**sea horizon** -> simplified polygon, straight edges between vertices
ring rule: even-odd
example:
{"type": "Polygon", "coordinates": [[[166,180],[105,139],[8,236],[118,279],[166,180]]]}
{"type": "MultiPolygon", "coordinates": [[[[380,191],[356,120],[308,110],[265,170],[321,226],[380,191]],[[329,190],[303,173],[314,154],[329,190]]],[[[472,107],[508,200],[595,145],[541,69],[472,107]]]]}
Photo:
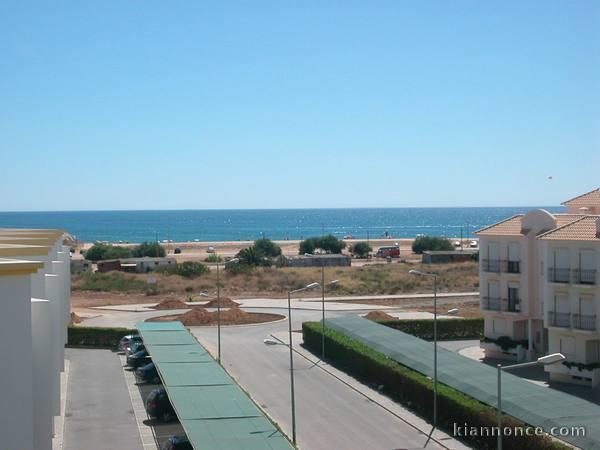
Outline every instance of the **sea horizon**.
{"type": "Polygon", "coordinates": [[[513,207],[475,207],[325,208],[172,210],[101,210],[79,211],[32,211],[0,212],[0,227],[31,228],[57,228],[64,229],[79,240],[87,242],[103,241],[136,243],[155,240],[181,242],[249,241],[264,237],[276,240],[296,240],[318,235],[331,234],[341,238],[351,236],[357,239],[392,239],[413,238],[419,235],[427,235],[468,238],[477,230],[500,220],[535,209],[542,208],[555,213],[565,211],[564,207],[548,206],[513,207]]]}

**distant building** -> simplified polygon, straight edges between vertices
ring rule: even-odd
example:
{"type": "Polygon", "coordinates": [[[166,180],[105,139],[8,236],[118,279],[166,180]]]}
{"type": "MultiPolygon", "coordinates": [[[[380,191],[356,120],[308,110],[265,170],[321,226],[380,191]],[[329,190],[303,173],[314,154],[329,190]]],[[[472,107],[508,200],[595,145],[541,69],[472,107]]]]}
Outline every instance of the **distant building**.
{"type": "Polygon", "coordinates": [[[423,251],[422,256],[422,263],[429,264],[441,263],[462,262],[472,260],[475,258],[479,250],[465,249],[464,250],[444,251],[423,251]]]}
{"type": "Polygon", "coordinates": [[[81,272],[88,271],[92,269],[92,262],[84,259],[71,259],[70,263],[71,269],[71,274],[80,274],[81,272]]]}
{"type": "Polygon", "coordinates": [[[283,266],[290,267],[319,267],[323,266],[327,267],[336,266],[351,266],[351,258],[349,255],[337,254],[323,254],[321,255],[309,255],[285,256],[282,258],[283,262],[283,266]]]}
{"type": "Polygon", "coordinates": [[[484,340],[481,345],[488,357],[511,357],[532,360],[541,355],[560,352],[566,357],[565,363],[544,366],[552,380],[571,382],[596,387],[600,387],[600,288],[597,275],[600,260],[600,188],[562,203],[567,207],[567,214],[553,214],[540,209],[512,217],[478,231],[480,246],[480,294],[481,308],[485,318],[484,340]],[[497,344],[500,337],[504,337],[504,348],[497,344]]]}
{"type": "Polygon", "coordinates": [[[138,258],[128,258],[109,260],[98,261],[97,266],[97,270],[100,272],[106,272],[115,270],[127,272],[145,273],[150,272],[158,268],[176,266],[177,262],[175,258],[169,257],[140,257],[138,258]]]}

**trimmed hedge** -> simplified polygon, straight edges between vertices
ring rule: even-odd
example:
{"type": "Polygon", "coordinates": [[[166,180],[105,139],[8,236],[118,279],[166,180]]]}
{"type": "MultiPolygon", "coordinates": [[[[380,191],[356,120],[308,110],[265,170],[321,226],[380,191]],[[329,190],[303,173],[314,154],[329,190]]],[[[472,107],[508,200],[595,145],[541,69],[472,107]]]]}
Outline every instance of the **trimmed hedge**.
{"type": "MultiPolygon", "coordinates": [[[[484,329],[484,318],[466,318],[464,319],[441,319],[437,320],[437,330],[438,340],[475,339],[479,339],[483,337],[484,329]]],[[[408,320],[376,321],[381,324],[415,336],[425,340],[433,340],[433,320],[429,319],[421,319],[419,320],[408,320]]]]}
{"type": "Polygon", "coordinates": [[[507,351],[520,345],[525,348],[528,348],[528,340],[524,339],[525,340],[514,340],[508,336],[501,336],[496,339],[485,337],[481,338],[481,342],[493,343],[501,347],[502,351],[507,351]]]}
{"type": "MultiPolygon", "coordinates": [[[[334,366],[343,370],[366,384],[378,386],[380,391],[394,400],[405,405],[418,414],[426,418],[431,418],[433,405],[433,385],[431,380],[422,374],[400,364],[394,360],[360,342],[329,328],[325,328],[325,340],[327,360],[334,366]]],[[[497,423],[496,410],[444,384],[438,384],[438,426],[453,435],[454,425],[461,427],[495,427],[497,423]]],[[[571,448],[543,436],[504,436],[503,441],[506,447],[515,450],[545,449],[564,450],[571,448]]],[[[321,347],[321,324],[317,322],[304,322],[303,327],[304,346],[320,355],[321,347]]],[[[462,438],[467,444],[476,448],[492,450],[496,448],[496,437],[468,436],[462,438]]],[[[511,417],[505,416],[502,424],[507,427],[527,426],[511,417]]]]}
{"type": "Polygon", "coordinates": [[[137,330],[133,329],[122,328],[94,327],[68,326],[68,340],[67,345],[72,346],[100,347],[107,348],[116,348],[121,338],[126,335],[131,334],[137,334],[137,330]]]}

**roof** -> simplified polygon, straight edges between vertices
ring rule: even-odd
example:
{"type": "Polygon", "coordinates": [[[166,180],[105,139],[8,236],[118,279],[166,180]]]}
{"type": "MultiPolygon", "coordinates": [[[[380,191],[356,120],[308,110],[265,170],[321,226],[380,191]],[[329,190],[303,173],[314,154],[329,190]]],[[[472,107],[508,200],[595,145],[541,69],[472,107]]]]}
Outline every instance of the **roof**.
{"type": "Polygon", "coordinates": [[[188,438],[195,449],[217,449],[221,450],[236,449],[293,449],[287,439],[268,419],[263,412],[236,383],[225,370],[187,330],[180,322],[139,322],[136,326],[158,371],[171,403],[181,423],[188,438]]]}
{"type": "Polygon", "coordinates": [[[573,207],[579,207],[577,206],[583,207],[591,205],[600,205],[600,188],[599,188],[583,194],[568,200],[562,203],[562,205],[573,207]]]}
{"type": "Polygon", "coordinates": [[[284,256],[288,259],[329,259],[346,258],[350,258],[350,256],[345,254],[315,254],[313,255],[302,255],[284,256]]]}
{"type": "Polygon", "coordinates": [[[40,256],[47,255],[51,247],[47,246],[16,244],[0,243],[0,257],[30,256],[40,256]]]}
{"type": "MultiPolygon", "coordinates": [[[[504,412],[530,425],[541,427],[548,433],[554,427],[577,425],[586,429],[585,435],[575,433],[559,438],[579,448],[592,449],[600,449],[600,406],[584,399],[551,388],[539,386],[508,372],[502,372],[502,408],[504,412]]],[[[401,364],[430,377],[434,375],[433,352],[433,343],[418,338],[414,336],[357,316],[345,316],[326,320],[327,326],[380,352],[401,364]]],[[[438,347],[438,381],[495,408],[497,404],[497,368],[480,362],[448,350],[438,347]]]]}
{"type": "Polygon", "coordinates": [[[439,251],[434,251],[426,250],[428,251],[423,251],[423,254],[432,255],[474,255],[478,253],[479,251],[475,249],[465,249],[461,250],[439,251]]]}
{"type": "Polygon", "coordinates": [[[6,259],[2,258],[4,259],[0,259],[0,276],[21,275],[28,275],[37,272],[37,270],[43,267],[43,263],[41,262],[23,260],[11,259],[6,259]]]}
{"type": "Polygon", "coordinates": [[[488,226],[479,230],[474,233],[480,235],[500,235],[504,236],[509,235],[518,236],[522,235],[522,231],[521,222],[523,214],[519,214],[511,217],[504,220],[488,226]]]}
{"type": "Polygon", "coordinates": [[[598,226],[597,224],[600,219],[600,216],[593,216],[584,216],[576,220],[541,235],[537,238],[547,240],[566,240],[589,241],[600,240],[600,236],[598,233],[598,226]]]}

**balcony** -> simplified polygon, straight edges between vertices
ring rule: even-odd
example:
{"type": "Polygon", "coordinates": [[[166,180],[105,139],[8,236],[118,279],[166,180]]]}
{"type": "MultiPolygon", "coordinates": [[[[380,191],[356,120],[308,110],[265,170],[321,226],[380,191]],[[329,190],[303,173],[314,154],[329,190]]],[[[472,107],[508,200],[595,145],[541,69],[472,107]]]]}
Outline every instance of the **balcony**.
{"type": "Polygon", "coordinates": [[[580,330],[595,331],[597,328],[596,315],[591,315],[573,314],[573,327],[580,330]]]}
{"type": "Polygon", "coordinates": [[[503,311],[513,312],[517,312],[517,313],[521,311],[520,299],[518,298],[509,298],[507,299],[502,299],[502,306],[501,306],[503,311]]]}
{"type": "Polygon", "coordinates": [[[484,310],[496,311],[500,311],[501,309],[501,300],[500,298],[490,297],[484,297],[483,296],[481,305],[484,310]]]}
{"type": "Polygon", "coordinates": [[[592,285],[596,284],[596,269],[573,269],[573,277],[574,283],[581,284],[587,284],[592,285]]]}
{"type": "Polygon", "coordinates": [[[549,325],[554,327],[569,328],[571,327],[570,319],[571,313],[563,313],[551,311],[548,311],[548,319],[549,325]]]}
{"type": "Polygon", "coordinates": [[[507,260],[509,261],[505,261],[505,266],[504,271],[507,273],[519,274],[520,273],[520,261],[515,261],[507,260]]]}
{"type": "Polygon", "coordinates": [[[570,283],[570,270],[561,268],[548,268],[548,278],[550,282],[559,283],[570,283]]]}
{"type": "Polygon", "coordinates": [[[499,259],[482,259],[482,268],[484,272],[500,273],[500,268],[501,262],[499,259]]]}

